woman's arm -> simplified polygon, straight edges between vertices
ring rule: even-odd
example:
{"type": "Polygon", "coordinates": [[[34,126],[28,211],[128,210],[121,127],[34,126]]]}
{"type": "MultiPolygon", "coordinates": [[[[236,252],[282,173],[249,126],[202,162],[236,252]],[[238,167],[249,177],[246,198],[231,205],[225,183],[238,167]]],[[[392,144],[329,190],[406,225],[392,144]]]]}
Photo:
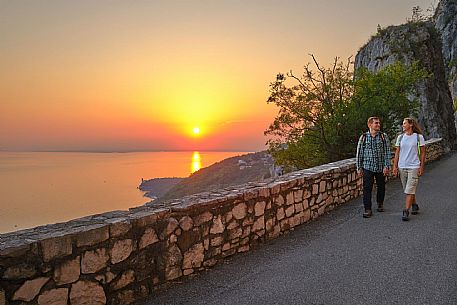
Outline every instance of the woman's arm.
{"type": "Polygon", "coordinates": [[[426,154],[426,150],[425,146],[420,146],[420,167],[418,172],[418,176],[421,176],[424,172],[425,158],[426,154]]]}

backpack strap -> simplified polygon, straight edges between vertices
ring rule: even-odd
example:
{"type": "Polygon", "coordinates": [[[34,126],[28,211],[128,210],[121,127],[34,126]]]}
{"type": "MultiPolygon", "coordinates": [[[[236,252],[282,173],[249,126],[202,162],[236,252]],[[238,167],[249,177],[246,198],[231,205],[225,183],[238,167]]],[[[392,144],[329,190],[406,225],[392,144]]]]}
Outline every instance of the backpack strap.
{"type": "Polygon", "coordinates": [[[417,143],[418,155],[419,160],[420,158],[420,138],[418,133],[416,133],[417,137],[417,143]]]}

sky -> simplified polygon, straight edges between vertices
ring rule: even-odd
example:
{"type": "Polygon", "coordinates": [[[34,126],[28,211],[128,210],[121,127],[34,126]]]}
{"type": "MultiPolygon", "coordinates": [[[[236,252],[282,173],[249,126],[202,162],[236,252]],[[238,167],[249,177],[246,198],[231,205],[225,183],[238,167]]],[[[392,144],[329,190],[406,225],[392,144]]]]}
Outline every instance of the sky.
{"type": "Polygon", "coordinates": [[[336,56],[345,59],[355,55],[376,31],[378,23],[382,27],[404,23],[411,15],[413,6],[419,6],[425,10],[437,2],[428,0],[322,0],[318,1],[296,0],[138,0],[134,1],[118,0],[103,1],[85,0],[0,0],[0,150],[19,151],[152,151],[185,150],[255,151],[265,149],[266,138],[263,132],[273,120],[278,110],[275,105],[265,103],[269,95],[269,85],[278,74],[292,70],[298,75],[305,64],[311,61],[309,54],[314,54],[321,64],[329,65],[336,56]]]}

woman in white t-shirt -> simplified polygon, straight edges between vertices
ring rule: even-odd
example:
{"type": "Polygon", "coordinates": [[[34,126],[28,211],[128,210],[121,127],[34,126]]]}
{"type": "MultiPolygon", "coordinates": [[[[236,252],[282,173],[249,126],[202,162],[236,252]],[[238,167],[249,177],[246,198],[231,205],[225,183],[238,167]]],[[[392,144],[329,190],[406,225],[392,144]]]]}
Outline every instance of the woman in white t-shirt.
{"type": "Polygon", "coordinates": [[[425,141],[420,128],[415,120],[411,118],[405,118],[403,121],[403,134],[398,136],[395,144],[396,148],[393,169],[393,173],[395,177],[399,173],[406,198],[405,207],[402,214],[402,220],[406,221],[409,220],[409,209],[412,208],[412,214],[417,214],[419,210],[415,195],[419,177],[424,173],[425,153],[425,141]]]}

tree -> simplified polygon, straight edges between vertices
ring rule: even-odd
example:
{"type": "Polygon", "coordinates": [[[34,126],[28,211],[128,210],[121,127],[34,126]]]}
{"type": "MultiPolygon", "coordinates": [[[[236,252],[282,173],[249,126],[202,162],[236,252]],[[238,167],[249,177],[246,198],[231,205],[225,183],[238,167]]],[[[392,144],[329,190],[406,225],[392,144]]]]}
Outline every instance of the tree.
{"type": "Polygon", "coordinates": [[[355,155],[357,141],[361,133],[367,129],[366,122],[367,118],[374,115],[380,117],[383,123],[383,129],[393,138],[397,128],[404,117],[416,113],[418,109],[418,101],[409,102],[408,98],[414,89],[414,84],[426,77],[426,73],[415,64],[407,66],[399,62],[386,67],[377,73],[373,73],[364,68],[357,71],[354,76],[350,59],[345,64],[336,57],[331,68],[322,68],[313,55],[311,55],[316,71],[312,70],[309,63],[304,68],[304,72],[301,77],[297,77],[291,72],[285,74],[278,74],[276,80],[270,84],[270,94],[267,103],[272,103],[279,107],[279,113],[265,133],[269,138],[267,143],[276,163],[284,165],[286,170],[299,169],[352,157],[355,155]]]}

